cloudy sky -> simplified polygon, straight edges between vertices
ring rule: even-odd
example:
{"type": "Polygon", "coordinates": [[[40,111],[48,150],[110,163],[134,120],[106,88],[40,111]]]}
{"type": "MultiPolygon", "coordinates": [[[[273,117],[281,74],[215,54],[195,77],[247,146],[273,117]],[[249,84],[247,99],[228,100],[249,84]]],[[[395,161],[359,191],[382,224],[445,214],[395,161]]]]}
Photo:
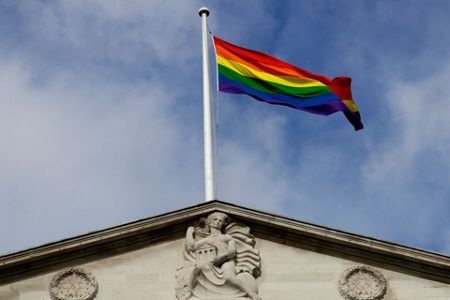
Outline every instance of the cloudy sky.
{"type": "Polygon", "coordinates": [[[450,37],[450,1],[337,0],[333,1],[169,1],[165,0],[43,1],[0,1],[0,204],[0,255],[201,203],[203,199],[203,167],[201,59],[201,23],[197,11],[203,4],[210,8],[209,27],[214,34],[232,43],[269,53],[305,69],[328,76],[347,75],[353,77],[353,94],[361,112],[365,129],[356,133],[341,113],[325,117],[258,102],[246,96],[213,93],[216,105],[218,199],[347,231],[450,255],[450,37]]]}

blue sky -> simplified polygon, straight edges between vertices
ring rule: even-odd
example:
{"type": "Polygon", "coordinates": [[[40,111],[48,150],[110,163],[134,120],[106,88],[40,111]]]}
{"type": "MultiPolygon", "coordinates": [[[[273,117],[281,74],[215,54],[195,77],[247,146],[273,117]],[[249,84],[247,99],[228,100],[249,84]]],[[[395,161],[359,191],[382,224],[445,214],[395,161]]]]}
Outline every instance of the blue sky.
{"type": "Polygon", "coordinates": [[[244,206],[449,255],[450,251],[450,135],[450,37],[449,33],[450,1],[440,1],[218,1],[107,0],[101,1],[1,1],[0,9],[0,234],[5,239],[0,245],[1,255],[203,202],[203,167],[201,59],[201,29],[198,8],[204,5],[210,8],[209,27],[213,33],[230,42],[269,53],[305,69],[329,76],[347,75],[353,77],[353,95],[360,109],[365,129],[356,133],[341,113],[325,117],[261,103],[245,96],[213,93],[216,102],[218,199],[244,206]]]}

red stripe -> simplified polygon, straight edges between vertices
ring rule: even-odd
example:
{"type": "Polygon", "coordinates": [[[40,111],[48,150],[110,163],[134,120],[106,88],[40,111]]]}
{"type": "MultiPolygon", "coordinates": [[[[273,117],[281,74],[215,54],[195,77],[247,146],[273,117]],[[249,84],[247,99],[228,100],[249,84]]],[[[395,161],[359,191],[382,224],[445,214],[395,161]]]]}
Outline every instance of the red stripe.
{"type": "Polygon", "coordinates": [[[217,55],[231,61],[237,62],[250,68],[267,73],[278,76],[288,76],[306,78],[301,74],[300,74],[295,70],[280,67],[273,65],[262,64],[261,62],[243,58],[220,46],[221,45],[216,45],[216,51],[217,55]]]}
{"type": "MultiPolygon", "coordinates": [[[[266,68],[268,73],[271,73],[270,70],[285,69],[289,70],[290,72],[294,72],[300,77],[305,77],[317,80],[327,85],[332,84],[332,80],[327,77],[322,75],[318,75],[289,64],[272,56],[266,54],[258,51],[243,48],[232,44],[218,38],[219,37],[214,36],[214,41],[216,49],[221,48],[238,56],[243,60],[250,62],[248,63],[256,64],[258,68],[266,68]]],[[[226,58],[230,57],[222,56],[226,58]]],[[[281,75],[279,74],[273,74],[276,75],[281,75]]]]}
{"type": "Polygon", "coordinates": [[[349,77],[344,76],[341,76],[334,78],[331,83],[327,86],[341,98],[341,100],[353,100],[351,90],[351,78],[349,77]]]}

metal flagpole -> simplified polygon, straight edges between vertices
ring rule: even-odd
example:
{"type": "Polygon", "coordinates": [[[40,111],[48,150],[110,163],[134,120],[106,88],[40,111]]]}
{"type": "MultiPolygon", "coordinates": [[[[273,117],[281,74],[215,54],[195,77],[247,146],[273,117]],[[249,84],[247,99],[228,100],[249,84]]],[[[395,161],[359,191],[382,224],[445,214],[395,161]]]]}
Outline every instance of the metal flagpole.
{"type": "Polygon", "coordinates": [[[203,71],[203,104],[204,126],[204,156],[205,178],[205,202],[207,202],[216,199],[215,190],[214,174],[213,165],[213,148],[212,144],[213,140],[212,131],[213,133],[212,122],[210,86],[209,65],[208,45],[207,24],[207,17],[209,14],[209,10],[205,7],[201,7],[199,10],[199,14],[202,19],[202,49],[203,71]]]}

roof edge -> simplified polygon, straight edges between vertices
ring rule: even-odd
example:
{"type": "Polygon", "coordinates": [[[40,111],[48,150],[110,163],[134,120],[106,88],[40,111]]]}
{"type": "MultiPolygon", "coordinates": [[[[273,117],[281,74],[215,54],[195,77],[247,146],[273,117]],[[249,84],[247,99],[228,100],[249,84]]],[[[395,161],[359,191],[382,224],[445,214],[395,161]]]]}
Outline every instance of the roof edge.
{"type": "Polygon", "coordinates": [[[296,233],[331,243],[350,246],[367,252],[371,252],[387,256],[391,256],[423,265],[430,266],[448,271],[450,270],[450,257],[446,255],[389,242],[378,239],[301,221],[270,213],[243,207],[236,204],[218,200],[214,200],[173,211],[119,225],[106,229],[95,231],[89,233],[5,255],[0,257],[0,270],[13,266],[35,261],[46,257],[55,256],[59,253],[79,250],[101,244],[126,238],[144,232],[151,232],[158,229],[188,221],[214,211],[221,211],[251,222],[270,227],[275,227],[283,231],[296,233]]]}

